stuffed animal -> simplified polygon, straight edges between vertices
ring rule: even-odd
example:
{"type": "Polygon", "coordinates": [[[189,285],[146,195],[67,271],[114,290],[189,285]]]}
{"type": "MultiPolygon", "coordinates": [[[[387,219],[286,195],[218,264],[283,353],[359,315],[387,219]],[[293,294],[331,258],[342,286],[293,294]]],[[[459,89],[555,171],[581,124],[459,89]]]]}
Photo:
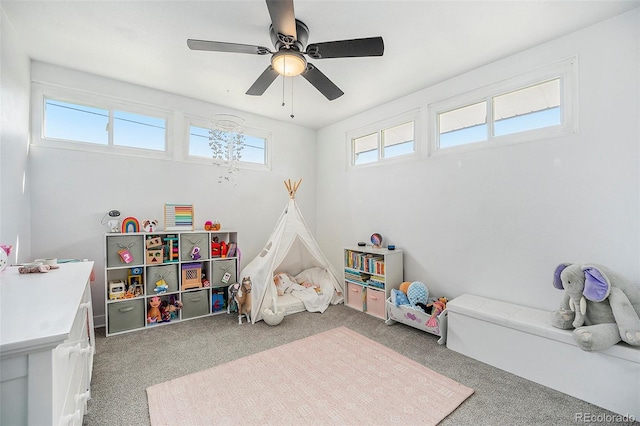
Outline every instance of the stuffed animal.
{"type": "Polygon", "coordinates": [[[436,317],[442,312],[446,309],[447,297],[440,297],[440,298],[426,306],[431,308],[431,316],[427,321],[425,325],[429,327],[435,327],[438,325],[436,317]]]}
{"type": "Polygon", "coordinates": [[[0,245],[0,272],[5,270],[8,264],[8,256],[10,255],[12,247],[11,245],[0,245]]]}
{"type": "Polygon", "coordinates": [[[147,317],[149,323],[154,323],[162,321],[162,316],[159,308],[161,304],[160,298],[157,296],[153,296],[150,300],[149,304],[150,306],[147,317]]]}
{"type": "Polygon", "coordinates": [[[554,287],[565,291],[560,310],[551,313],[551,324],[557,328],[566,329],[574,328],[573,335],[579,347],[586,351],[598,351],[613,346],[621,340],[633,346],[640,346],[640,288],[628,282],[621,276],[602,266],[563,263],[556,268],[553,281],[554,287]]]}

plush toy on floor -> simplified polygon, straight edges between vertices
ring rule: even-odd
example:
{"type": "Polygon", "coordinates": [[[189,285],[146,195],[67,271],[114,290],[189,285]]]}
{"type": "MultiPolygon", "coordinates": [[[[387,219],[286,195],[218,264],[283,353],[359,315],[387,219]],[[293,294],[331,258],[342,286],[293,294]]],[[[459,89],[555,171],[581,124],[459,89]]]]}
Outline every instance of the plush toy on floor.
{"type": "Polygon", "coordinates": [[[228,301],[227,313],[231,313],[231,302],[233,301],[237,306],[239,324],[242,324],[242,315],[244,314],[248,322],[250,322],[251,310],[251,295],[252,283],[250,277],[244,277],[241,284],[235,283],[229,286],[228,291],[228,301]]]}
{"type": "Polygon", "coordinates": [[[563,329],[574,329],[573,335],[579,347],[586,351],[599,351],[610,347],[621,341],[634,346],[640,346],[640,288],[607,268],[600,266],[563,263],[556,268],[553,281],[554,287],[565,291],[560,310],[551,313],[551,322],[553,326],[563,329]]]}

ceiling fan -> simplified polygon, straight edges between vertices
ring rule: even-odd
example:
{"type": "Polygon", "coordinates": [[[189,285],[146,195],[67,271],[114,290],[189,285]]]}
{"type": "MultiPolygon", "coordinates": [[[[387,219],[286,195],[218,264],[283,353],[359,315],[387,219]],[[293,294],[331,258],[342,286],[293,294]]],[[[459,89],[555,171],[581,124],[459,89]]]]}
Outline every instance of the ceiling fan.
{"type": "Polygon", "coordinates": [[[318,90],[330,101],[342,96],[344,92],[339,88],[316,67],[305,59],[304,54],[314,59],[357,57],[382,56],[384,51],[384,45],[382,37],[376,37],[353,39],[307,44],[309,29],[305,24],[295,18],[293,0],[266,0],[272,23],[269,28],[271,39],[276,51],[271,50],[267,47],[235,43],[188,39],[187,44],[190,49],[221,52],[241,53],[263,55],[271,54],[271,63],[256,80],[246,93],[248,95],[258,96],[262,95],[278,75],[289,76],[301,75],[318,90]]]}

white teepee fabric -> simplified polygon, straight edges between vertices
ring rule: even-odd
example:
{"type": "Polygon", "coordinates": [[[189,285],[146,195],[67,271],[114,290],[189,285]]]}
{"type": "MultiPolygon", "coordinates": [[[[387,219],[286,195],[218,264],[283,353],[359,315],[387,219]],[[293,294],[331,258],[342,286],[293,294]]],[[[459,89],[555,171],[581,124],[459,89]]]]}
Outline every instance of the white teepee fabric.
{"type": "Polygon", "coordinates": [[[332,266],[324,256],[307,225],[292,195],[262,252],[242,269],[242,277],[250,277],[252,282],[252,324],[262,319],[262,311],[266,308],[273,308],[274,301],[277,297],[277,292],[273,282],[273,272],[287,272],[294,276],[307,268],[319,267],[328,271],[333,283],[335,290],[331,303],[335,304],[343,302],[343,286],[332,266]]]}

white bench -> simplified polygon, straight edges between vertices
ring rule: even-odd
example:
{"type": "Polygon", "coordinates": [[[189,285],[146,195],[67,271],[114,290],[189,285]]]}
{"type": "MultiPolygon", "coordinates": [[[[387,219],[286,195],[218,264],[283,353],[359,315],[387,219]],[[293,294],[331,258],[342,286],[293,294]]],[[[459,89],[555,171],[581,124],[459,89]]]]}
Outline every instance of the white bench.
{"type": "Polygon", "coordinates": [[[620,343],[606,350],[597,352],[585,352],[577,346],[570,330],[561,330],[550,325],[550,312],[466,294],[447,302],[448,317],[447,348],[535,382],[570,395],[622,415],[634,416],[636,420],[640,419],[640,348],[620,343]]]}

